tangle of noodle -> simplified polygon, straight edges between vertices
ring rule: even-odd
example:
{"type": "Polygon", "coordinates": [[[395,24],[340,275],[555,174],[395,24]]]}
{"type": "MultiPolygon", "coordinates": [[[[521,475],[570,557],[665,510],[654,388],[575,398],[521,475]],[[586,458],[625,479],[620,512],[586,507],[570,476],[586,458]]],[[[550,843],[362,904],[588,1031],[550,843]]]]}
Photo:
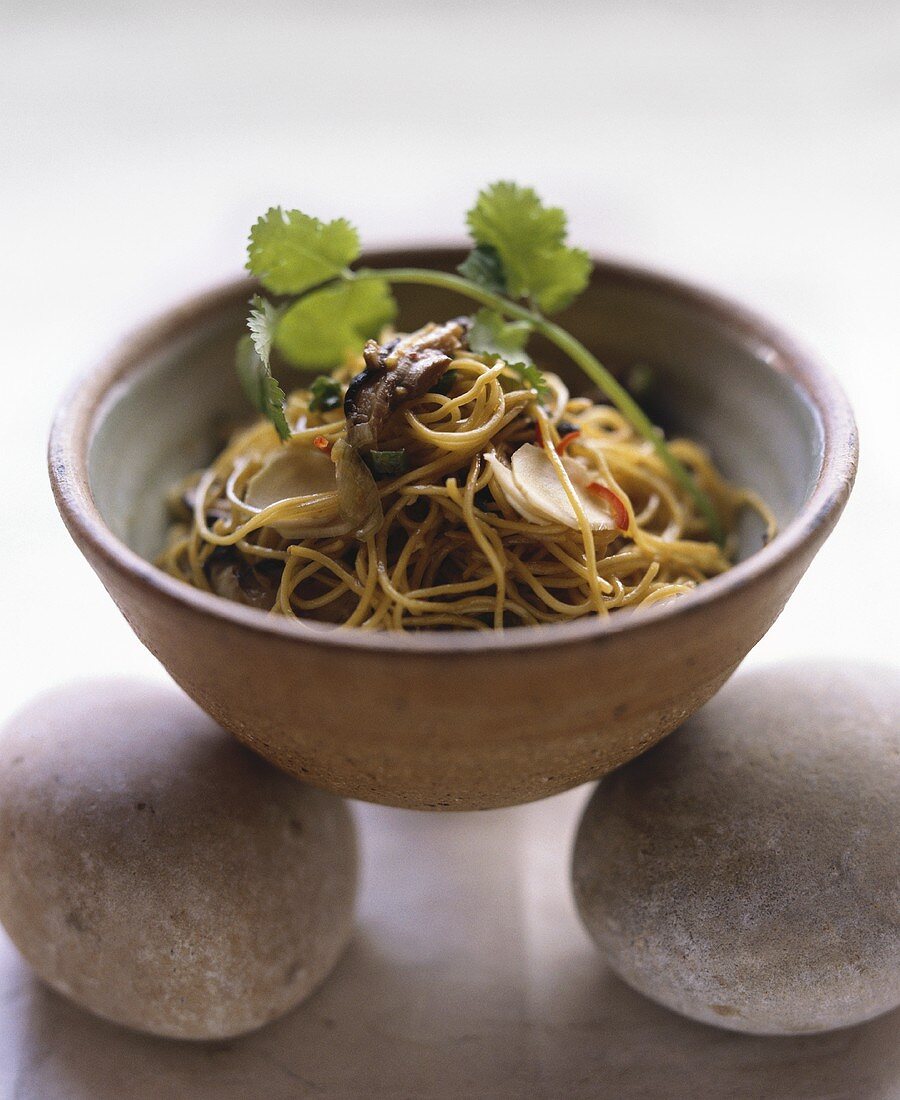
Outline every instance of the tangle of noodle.
{"type": "MultiPolygon", "coordinates": [[[[614,408],[584,398],[560,399],[551,417],[503,362],[491,364],[465,351],[455,354],[449,393],[430,392],[394,410],[378,443],[383,451],[405,450],[408,470],[377,481],[384,517],[378,529],[361,542],[352,534],[286,539],[275,529],[301,514],[310,522],[334,513],[334,493],[316,492],[278,501],[258,511],[246,505],[247,484],[273,454],[292,448],[311,448],[317,436],[333,443],[344,433],[343,411],[313,412],[308,388],[290,393],[286,412],[295,434],[283,444],[268,420],[236,433],[212,465],[172,491],[171,506],[177,519],[158,564],[172,575],[196,587],[285,615],[369,629],[486,629],[567,621],[628,607],[644,607],[678,595],[730,567],[737,514],[746,505],[760,511],[772,536],[772,514],[753,492],[732,487],[718,473],[702,447],[678,438],[669,445],[712,501],[729,536],[723,549],[712,541],[691,497],[676,483],[653,450],[614,408]],[[541,444],[575,513],[576,526],[524,518],[509,500],[487,454],[505,462],[523,443],[541,444]],[[558,452],[557,420],[581,433],[566,447],[566,455],[582,462],[624,505],[628,530],[593,530],[558,452]]],[[[356,359],[334,375],[345,383],[363,365],[356,359]]]]}

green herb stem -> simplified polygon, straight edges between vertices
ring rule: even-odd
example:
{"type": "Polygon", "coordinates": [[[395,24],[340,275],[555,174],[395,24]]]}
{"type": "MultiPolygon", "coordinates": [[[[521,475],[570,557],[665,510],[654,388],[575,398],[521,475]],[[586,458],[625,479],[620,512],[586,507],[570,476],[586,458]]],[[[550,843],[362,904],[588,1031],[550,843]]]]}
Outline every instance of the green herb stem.
{"type": "Polygon", "coordinates": [[[701,488],[691,473],[670,449],[661,431],[654,425],[631,395],[583,344],[553,322],[543,321],[534,327],[538,331],[568,355],[603,392],[642,437],[647,440],[673,477],[691,496],[706,521],[711,536],[717,544],[723,545],[724,537],[721,521],[711,500],[701,488]]]}
{"type": "Polygon", "coordinates": [[[713,539],[721,546],[724,538],[720,519],[711,500],[668,446],[662,434],[653,424],[630,394],[584,345],[564,329],[540,314],[453,273],[413,268],[361,269],[342,277],[358,280],[380,279],[392,284],[427,285],[456,292],[498,312],[510,319],[525,321],[563,352],[593,381],[639,434],[648,441],[673,477],[691,496],[704,518],[713,539]]]}

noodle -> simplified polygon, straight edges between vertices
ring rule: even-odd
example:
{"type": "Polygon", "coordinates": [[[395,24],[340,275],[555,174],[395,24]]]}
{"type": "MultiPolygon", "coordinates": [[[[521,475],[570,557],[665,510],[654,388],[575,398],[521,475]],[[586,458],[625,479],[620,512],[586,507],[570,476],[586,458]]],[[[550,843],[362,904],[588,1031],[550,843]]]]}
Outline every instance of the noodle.
{"type": "MultiPolygon", "coordinates": [[[[299,388],[288,397],[287,414],[295,434],[283,444],[267,420],[237,432],[209,467],[187,479],[171,496],[175,522],[158,565],[186,583],[281,615],[373,630],[484,629],[563,622],[629,607],[646,607],[686,592],[730,567],[738,512],[747,505],[762,514],[771,537],[775,521],[755,493],[729,486],[697,443],[676,439],[670,446],[714,504],[729,535],[724,548],[711,541],[692,497],[673,479],[654,450],[612,406],[568,396],[562,383],[551,375],[557,407],[551,416],[506,365],[457,351],[447,392],[430,391],[391,410],[378,443],[383,452],[403,452],[408,469],[376,481],[383,517],[368,535],[347,532],[336,511],[337,489],[320,486],[260,505],[252,503],[254,480],[278,454],[298,463],[315,448],[329,449],[345,432],[342,409],[313,412],[311,390],[299,388]],[[526,443],[533,468],[552,470],[561,493],[550,508],[546,483],[531,486],[509,459],[526,443]],[[607,524],[597,521],[597,509],[609,508],[607,524]]],[[[355,360],[333,376],[345,384],[362,365],[355,360]]]]}

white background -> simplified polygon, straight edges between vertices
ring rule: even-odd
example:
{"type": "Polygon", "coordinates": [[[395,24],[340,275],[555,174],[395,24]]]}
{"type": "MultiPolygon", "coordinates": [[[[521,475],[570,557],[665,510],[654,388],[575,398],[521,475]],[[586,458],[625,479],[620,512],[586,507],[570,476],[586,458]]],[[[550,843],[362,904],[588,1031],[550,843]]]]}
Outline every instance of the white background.
{"type": "MultiPolygon", "coordinates": [[[[240,270],[247,227],[273,202],[355,220],[368,243],[456,238],[477,186],[499,176],[526,182],[569,211],[574,242],[671,270],[741,299],[777,319],[829,360],[849,392],[861,425],[862,459],[857,488],[839,527],[750,663],[819,655],[896,662],[898,653],[897,508],[900,498],[896,453],[900,376],[900,4],[893,2],[622,2],[552,4],[476,2],[346,4],[219,0],[189,4],[0,0],[0,421],[3,458],[0,720],[48,685],[77,676],[123,672],[162,677],[69,541],[52,505],[42,458],[51,411],[64,388],[125,331],[181,296],[240,270]]],[[[515,812],[502,817],[518,837],[515,812]]]]}
{"type": "Polygon", "coordinates": [[[570,212],[574,241],[671,270],[735,295],[783,322],[829,361],[850,393],[861,426],[862,460],[857,489],[840,526],[753,660],[822,653],[876,659],[897,650],[896,526],[900,484],[895,448],[900,392],[900,3],[617,3],[549,5],[478,3],[345,5],[292,3],[72,4],[32,0],[9,9],[0,28],[0,295],[4,396],[0,405],[5,453],[3,614],[15,631],[1,671],[0,711],[10,710],[50,681],[103,671],[157,671],[73,547],[54,512],[42,455],[51,411],[63,388],[124,332],[178,297],[240,270],[248,225],[272,202],[356,220],[367,242],[460,236],[463,213],[481,183],[504,175],[531,183],[570,212]]]}

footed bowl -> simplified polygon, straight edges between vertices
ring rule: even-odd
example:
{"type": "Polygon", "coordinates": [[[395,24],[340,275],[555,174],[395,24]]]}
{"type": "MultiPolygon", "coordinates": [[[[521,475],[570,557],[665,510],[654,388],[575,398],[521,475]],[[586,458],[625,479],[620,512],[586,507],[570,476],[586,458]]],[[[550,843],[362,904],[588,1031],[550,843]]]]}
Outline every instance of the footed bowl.
{"type": "MultiPolygon", "coordinates": [[[[658,421],[707,445],[726,477],[757,489],[779,518],[779,534],[764,547],[760,523],[749,515],[742,528],[739,561],[731,571],[666,604],[563,624],[513,628],[501,633],[396,634],[306,627],[189,587],[151,564],[165,538],[165,490],[183,474],[211,459],[218,425],[248,414],[231,364],[253,285],[241,278],[188,301],[132,335],[70,392],[55,420],[49,447],[50,476],[58,505],[70,533],[136,633],[186,692],[235,737],[289,773],[345,796],[402,807],[469,810],[527,802],[597,778],[655,744],[712,696],[770,627],[836,522],[852,487],[858,451],[853,417],[842,391],[822,366],[781,330],[739,306],[663,275],[599,261],[589,288],[563,322],[614,370],[650,365],[662,402],[648,409],[658,421]]],[[[468,303],[440,290],[400,286],[401,324],[406,328],[466,311],[468,303]]],[[[465,253],[448,247],[369,253],[367,265],[453,268],[465,253]]],[[[540,358],[584,390],[582,377],[548,355],[540,358]]]]}

